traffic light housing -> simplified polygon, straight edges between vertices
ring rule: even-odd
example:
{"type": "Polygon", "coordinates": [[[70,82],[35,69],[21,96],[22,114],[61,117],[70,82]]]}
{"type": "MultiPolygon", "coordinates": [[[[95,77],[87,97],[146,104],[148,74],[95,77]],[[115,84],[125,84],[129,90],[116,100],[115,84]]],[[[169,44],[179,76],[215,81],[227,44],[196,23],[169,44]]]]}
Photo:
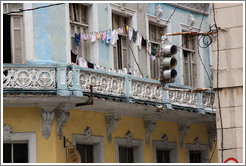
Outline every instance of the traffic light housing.
{"type": "Polygon", "coordinates": [[[174,57],[177,52],[177,47],[174,45],[164,45],[162,42],[161,55],[161,61],[160,68],[161,66],[160,82],[165,85],[166,83],[170,83],[174,82],[177,75],[177,70],[176,72],[175,68],[177,65],[177,59],[174,57]]]}

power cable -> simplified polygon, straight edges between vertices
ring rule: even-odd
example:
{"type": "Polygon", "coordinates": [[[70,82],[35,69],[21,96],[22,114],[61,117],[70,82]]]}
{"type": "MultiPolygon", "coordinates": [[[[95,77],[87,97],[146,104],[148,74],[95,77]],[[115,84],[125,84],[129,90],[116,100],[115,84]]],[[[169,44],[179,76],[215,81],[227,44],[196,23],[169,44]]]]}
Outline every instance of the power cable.
{"type": "Polygon", "coordinates": [[[174,10],[168,19],[165,25],[165,28],[169,22],[169,21],[175,12],[177,8],[176,6],[174,10]]]}
{"type": "Polygon", "coordinates": [[[20,9],[19,11],[14,11],[6,13],[3,14],[7,15],[15,13],[20,13],[28,11],[36,10],[39,9],[46,8],[54,6],[56,6],[61,5],[66,3],[56,3],[58,4],[54,4],[43,6],[38,7],[29,9],[23,9],[25,10],[20,9]]]}
{"type": "MultiPolygon", "coordinates": [[[[216,71],[217,79],[217,90],[219,87],[219,38],[218,29],[215,17],[215,14],[214,3],[212,4],[213,8],[213,15],[214,25],[216,29],[217,33],[217,67],[216,71]]],[[[218,100],[219,114],[220,118],[221,132],[221,157],[223,163],[223,125],[221,111],[220,99],[219,90],[218,92],[218,96],[217,94],[218,100]]]]}

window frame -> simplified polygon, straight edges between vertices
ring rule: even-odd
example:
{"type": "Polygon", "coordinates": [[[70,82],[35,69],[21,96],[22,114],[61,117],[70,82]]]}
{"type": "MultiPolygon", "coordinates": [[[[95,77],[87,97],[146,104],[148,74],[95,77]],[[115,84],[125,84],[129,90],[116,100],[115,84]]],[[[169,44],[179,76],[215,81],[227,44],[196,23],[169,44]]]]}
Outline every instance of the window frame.
{"type": "Polygon", "coordinates": [[[170,163],[178,163],[178,147],[176,142],[169,142],[165,143],[162,141],[158,141],[154,140],[152,141],[153,149],[153,155],[154,163],[157,163],[157,155],[156,150],[158,149],[165,150],[169,150],[170,159],[170,163]]]}
{"type": "Polygon", "coordinates": [[[119,148],[120,146],[125,147],[133,148],[133,151],[134,163],[142,163],[144,162],[143,147],[143,141],[141,140],[134,139],[130,140],[130,141],[125,138],[115,138],[116,157],[116,162],[119,163],[119,148]]]}
{"type": "Polygon", "coordinates": [[[5,140],[3,140],[3,143],[16,143],[23,142],[28,143],[28,163],[36,163],[36,133],[11,133],[9,134],[10,138],[11,139],[5,140]]]}
{"type": "Polygon", "coordinates": [[[103,163],[104,161],[104,138],[101,136],[89,136],[89,137],[85,135],[79,134],[72,134],[72,138],[73,146],[76,147],[76,144],[84,144],[93,145],[93,163],[103,163]]]}
{"type": "Polygon", "coordinates": [[[209,146],[207,145],[202,145],[198,144],[200,145],[194,144],[186,144],[186,150],[187,158],[187,162],[190,163],[190,151],[200,151],[201,153],[201,163],[209,163],[209,146]]]}

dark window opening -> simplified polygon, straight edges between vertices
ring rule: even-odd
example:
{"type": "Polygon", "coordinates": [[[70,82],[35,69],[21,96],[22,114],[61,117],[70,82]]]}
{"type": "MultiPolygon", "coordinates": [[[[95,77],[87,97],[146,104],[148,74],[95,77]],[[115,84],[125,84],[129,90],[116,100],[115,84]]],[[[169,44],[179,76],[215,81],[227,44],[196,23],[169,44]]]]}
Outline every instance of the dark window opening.
{"type": "Polygon", "coordinates": [[[119,147],[119,162],[122,163],[133,163],[134,161],[134,156],[133,152],[134,150],[133,148],[123,147],[119,147]]]}
{"type": "Polygon", "coordinates": [[[28,163],[28,144],[26,143],[4,143],[3,150],[3,162],[6,163],[28,163]]]}
{"type": "Polygon", "coordinates": [[[190,163],[201,163],[201,151],[190,151],[189,154],[190,159],[190,163]]]}
{"type": "Polygon", "coordinates": [[[93,145],[80,144],[76,144],[76,148],[79,152],[81,157],[81,163],[93,163],[93,145]]]}
{"type": "Polygon", "coordinates": [[[10,27],[10,16],[8,15],[3,15],[3,63],[10,63],[12,62],[11,53],[11,42],[10,27]]]}
{"type": "Polygon", "coordinates": [[[157,155],[157,163],[170,163],[170,151],[168,150],[158,150],[156,151],[157,155]]]}

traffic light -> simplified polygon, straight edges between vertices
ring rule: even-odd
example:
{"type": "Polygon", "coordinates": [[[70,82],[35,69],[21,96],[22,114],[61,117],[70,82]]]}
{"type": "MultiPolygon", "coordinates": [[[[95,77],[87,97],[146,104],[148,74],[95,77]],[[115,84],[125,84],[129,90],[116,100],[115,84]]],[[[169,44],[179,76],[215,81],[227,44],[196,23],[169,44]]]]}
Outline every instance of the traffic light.
{"type": "Polygon", "coordinates": [[[177,59],[174,57],[177,52],[177,47],[174,45],[165,45],[162,41],[161,52],[161,63],[160,65],[161,69],[160,82],[163,84],[174,82],[174,80],[177,75],[177,70],[176,72],[175,68],[177,65],[177,59]]]}

